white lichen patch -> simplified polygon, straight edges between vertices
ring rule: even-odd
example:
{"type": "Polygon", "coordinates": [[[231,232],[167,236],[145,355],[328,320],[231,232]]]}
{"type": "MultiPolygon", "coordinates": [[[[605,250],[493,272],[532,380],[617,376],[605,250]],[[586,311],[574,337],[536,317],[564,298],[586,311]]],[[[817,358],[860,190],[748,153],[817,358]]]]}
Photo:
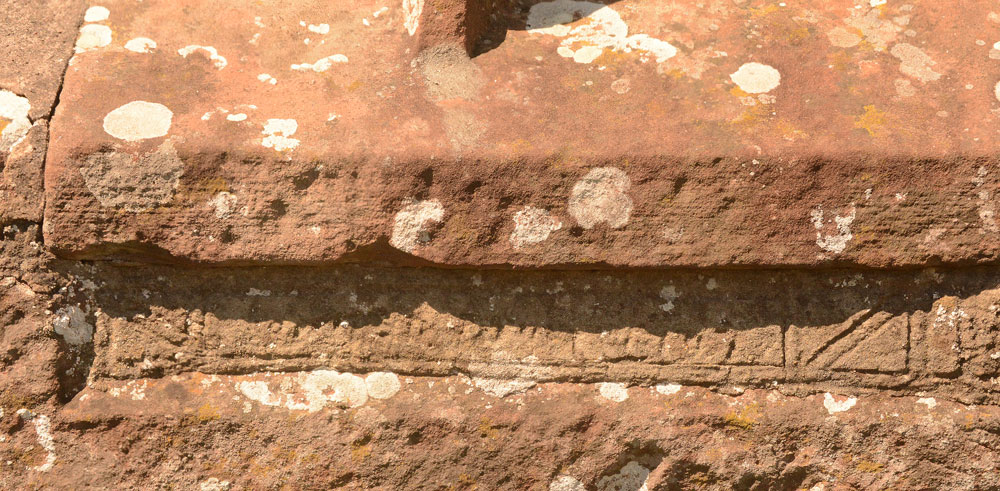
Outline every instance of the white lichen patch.
{"type": "Polygon", "coordinates": [[[943,74],[935,72],[931,67],[937,64],[924,51],[917,47],[906,43],[900,43],[893,46],[890,51],[892,55],[900,60],[900,71],[904,74],[917,79],[923,82],[927,82],[939,80],[943,74]]]}
{"type": "Polygon", "coordinates": [[[261,143],[265,147],[280,151],[292,150],[299,145],[300,140],[290,137],[296,133],[298,127],[296,119],[268,119],[263,127],[262,134],[265,135],[261,143]]]}
{"type": "Polygon", "coordinates": [[[946,326],[951,329],[955,328],[958,322],[969,317],[967,313],[960,307],[948,308],[941,304],[938,304],[933,325],[936,328],[940,326],[946,326]]]}
{"type": "Polygon", "coordinates": [[[422,14],[424,4],[424,0],[402,0],[402,6],[404,14],[404,26],[411,37],[415,34],[419,26],[419,20],[422,14]]]}
{"type": "Polygon", "coordinates": [[[55,451],[54,439],[51,432],[51,423],[48,416],[39,414],[35,414],[26,409],[20,409],[16,413],[21,419],[32,422],[36,433],[38,443],[47,453],[44,463],[40,465],[32,467],[32,470],[39,472],[47,472],[52,468],[57,458],[55,451]]]}
{"type": "Polygon", "coordinates": [[[629,79],[625,78],[620,78],[611,83],[611,87],[613,91],[621,95],[626,94],[630,89],[630,83],[629,79]]]}
{"type": "Polygon", "coordinates": [[[884,52],[889,44],[893,43],[898,37],[903,28],[898,24],[888,19],[883,17],[881,9],[875,8],[856,8],[850,10],[850,17],[845,20],[845,24],[849,27],[848,31],[859,33],[861,37],[870,44],[875,51],[884,52]]]}
{"type": "Polygon", "coordinates": [[[395,395],[401,388],[401,384],[397,375],[391,372],[374,372],[369,374],[365,378],[365,383],[369,397],[381,400],[388,399],[395,395]]]}
{"type": "Polygon", "coordinates": [[[597,483],[596,488],[600,491],[621,491],[626,490],[647,491],[647,482],[650,472],[650,470],[642,466],[636,461],[629,461],[616,475],[602,477],[597,483]]]}
{"type": "Polygon", "coordinates": [[[778,87],[780,83],[780,74],[778,70],[771,66],[755,62],[750,62],[744,64],[735,72],[730,75],[730,79],[743,91],[750,94],[757,94],[766,93],[778,87]]]}
{"type": "Polygon", "coordinates": [[[684,227],[676,228],[678,227],[667,227],[663,229],[663,238],[668,242],[672,244],[679,242],[684,238],[684,227]]]}
{"type": "Polygon", "coordinates": [[[286,378],[279,383],[278,391],[272,391],[267,381],[258,380],[237,382],[236,387],[247,398],[267,406],[282,407],[292,410],[302,410],[310,412],[316,412],[331,404],[340,407],[361,407],[368,401],[368,393],[365,380],[358,376],[348,373],[340,373],[329,369],[302,373],[286,378]]]}
{"type": "Polygon", "coordinates": [[[627,193],[631,183],[627,175],[621,169],[610,167],[594,168],[574,185],[570,195],[568,210],[580,226],[587,230],[603,222],[614,229],[624,227],[629,220],[633,204],[627,193]]]}
{"type": "Polygon", "coordinates": [[[207,479],[199,484],[200,491],[228,491],[231,487],[230,481],[225,480],[221,480],[217,478],[213,477],[207,479]]]}
{"type": "Polygon", "coordinates": [[[137,53],[150,53],[157,48],[157,43],[152,39],[144,37],[138,37],[130,40],[125,43],[125,49],[137,53]]]}
{"type": "Polygon", "coordinates": [[[537,385],[536,381],[528,379],[504,379],[484,377],[473,377],[472,382],[476,387],[493,396],[500,398],[506,397],[513,394],[522,393],[537,385]]]}
{"type": "Polygon", "coordinates": [[[674,302],[681,296],[674,285],[667,285],[662,288],[659,294],[660,298],[666,301],[658,307],[665,312],[672,312],[675,306],[674,302]]]}
{"type": "Polygon", "coordinates": [[[90,23],[93,22],[98,22],[106,20],[109,18],[110,12],[106,7],[100,6],[92,6],[86,10],[84,18],[84,22],[90,23]]]}
{"type": "Polygon", "coordinates": [[[336,63],[348,63],[348,57],[342,54],[335,54],[320,59],[313,63],[292,64],[290,68],[296,71],[313,71],[319,73],[327,71],[336,63]]]}
{"type": "Polygon", "coordinates": [[[207,54],[211,63],[218,69],[221,70],[226,67],[228,63],[226,58],[218,54],[217,49],[212,46],[192,45],[188,45],[178,50],[178,54],[185,58],[187,58],[190,54],[201,51],[207,54]]]}
{"type": "Polygon", "coordinates": [[[319,24],[309,24],[306,29],[311,32],[323,35],[330,33],[330,28],[329,24],[323,23],[319,24]]]}
{"type": "Polygon", "coordinates": [[[257,76],[258,80],[262,82],[267,83],[271,85],[276,85],[277,81],[274,77],[269,74],[265,73],[262,73],[257,76]]]}
{"type": "Polygon", "coordinates": [[[20,143],[26,136],[32,125],[29,116],[31,107],[27,98],[19,96],[7,90],[0,89],[0,152],[8,152],[20,143]]]}
{"type": "Polygon", "coordinates": [[[170,129],[173,115],[172,111],[162,104],[143,101],[132,101],[113,110],[106,115],[103,121],[103,128],[105,132],[116,138],[128,141],[135,141],[166,136],[170,129]]]}
{"type": "Polygon", "coordinates": [[[1000,101],[1000,81],[998,81],[996,85],[994,87],[994,95],[997,100],[1000,101]]]}
{"type": "Polygon", "coordinates": [[[183,164],[169,139],[153,151],[141,155],[112,151],[100,152],[87,156],[80,170],[87,188],[98,200],[101,206],[136,213],[150,210],[171,200],[183,173],[183,164]]]}
{"type": "Polygon", "coordinates": [[[109,26],[97,24],[88,24],[81,27],[75,46],[75,52],[79,53],[94,50],[109,45],[112,40],[112,32],[109,26]]]}
{"type": "Polygon", "coordinates": [[[549,484],[549,491],[584,491],[587,489],[582,482],[572,476],[566,475],[560,475],[549,484]]]}
{"type": "Polygon", "coordinates": [[[606,399],[618,403],[625,401],[629,397],[627,388],[624,383],[619,383],[606,382],[598,384],[598,388],[599,394],[606,399]]]}
{"type": "Polygon", "coordinates": [[[94,326],[87,322],[85,312],[77,306],[70,306],[56,310],[53,322],[54,331],[61,336],[69,345],[78,346],[91,342],[93,338],[94,326]]]}
{"type": "Polygon", "coordinates": [[[850,227],[856,217],[856,208],[852,202],[849,212],[844,216],[835,215],[833,220],[836,228],[836,232],[832,234],[824,234],[823,231],[825,227],[824,214],[822,206],[818,206],[810,212],[810,217],[815,229],[817,237],[816,244],[823,250],[831,253],[838,254],[844,251],[848,243],[853,237],[850,227]]]}
{"type": "Polygon", "coordinates": [[[145,380],[133,380],[124,383],[123,385],[109,388],[107,392],[111,396],[117,398],[124,395],[127,396],[134,401],[144,400],[147,396],[145,391],[148,387],[148,382],[145,380]]]}
{"type": "Polygon", "coordinates": [[[431,240],[429,224],[433,222],[441,223],[444,216],[444,208],[438,200],[425,200],[423,201],[409,201],[395,216],[393,229],[389,244],[398,249],[410,253],[414,252],[419,245],[427,243],[431,240]]]}
{"type": "Polygon", "coordinates": [[[528,245],[539,243],[547,239],[552,231],[559,230],[562,226],[562,222],[557,218],[552,216],[548,210],[526,206],[515,214],[513,220],[516,227],[509,237],[509,241],[515,249],[520,249],[528,245]]]}
{"type": "Polygon", "coordinates": [[[208,202],[209,207],[214,210],[214,213],[217,218],[222,219],[228,218],[235,209],[238,201],[237,197],[231,193],[223,191],[214,195],[208,202]]]}
{"type": "Polygon", "coordinates": [[[831,393],[828,392],[824,394],[824,400],[823,405],[831,415],[837,413],[847,411],[856,405],[857,401],[857,397],[849,397],[841,401],[837,401],[831,393]]]}
{"type": "Polygon", "coordinates": [[[531,7],[526,24],[527,29],[532,33],[556,36],[562,38],[557,53],[578,63],[591,63],[608,50],[627,53],[638,52],[643,63],[652,59],[659,63],[674,57],[678,50],[668,42],[644,34],[628,35],[629,27],[615,10],[603,4],[585,1],[567,0],[555,0],[536,4],[531,7]]]}
{"type": "Polygon", "coordinates": [[[681,390],[682,386],[677,384],[661,384],[654,387],[657,393],[664,395],[672,395],[677,393],[681,390]]]}
{"type": "Polygon", "coordinates": [[[827,36],[831,44],[836,47],[847,48],[857,46],[862,41],[862,37],[854,32],[850,31],[844,27],[838,26],[827,32],[827,36]]]}
{"type": "Polygon", "coordinates": [[[916,400],[916,403],[926,405],[928,409],[933,409],[937,404],[936,399],[932,397],[928,397],[924,398],[920,398],[916,400]]]}

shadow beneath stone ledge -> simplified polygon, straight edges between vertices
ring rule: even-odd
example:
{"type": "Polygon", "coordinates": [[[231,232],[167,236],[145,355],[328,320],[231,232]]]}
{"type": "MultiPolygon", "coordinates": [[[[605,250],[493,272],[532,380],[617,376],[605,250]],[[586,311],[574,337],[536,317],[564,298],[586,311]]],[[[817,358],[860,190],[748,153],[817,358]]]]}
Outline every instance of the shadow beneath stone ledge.
{"type": "MultiPolygon", "coordinates": [[[[472,57],[478,56],[498,48],[506,39],[508,30],[525,30],[529,28],[527,24],[531,8],[540,3],[555,3],[550,0],[501,0],[491,2],[487,1],[467,0],[469,12],[479,12],[478,17],[488,18],[485,27],[478,29],[479,33],[476,40],[472,44],[472,57]]],[[[593,13],[601,8],[615,4],[621,0],[604,0],[593,2],[586,1],[576,2],[566,2],[567,7],[573,7],[573,11],[567,10],[564,23],[568,24],[593,13]]],[[[547,21],[530,27],[535,29],[556,26],[555,18],[549,17],[547,21]]]]}
{"type": "Polygon", "coordinates": [[[672,380],[688,383],[765,385],[773,380],[804,383],[839,378],[844,384],[882,387],[911,386],[921,377],[977,384],[996,373],[994,323],[986,307],[1000,283],[1000,268],[968,268],[949,270],[772,270],[480,271],[369,266],[205,268],[62,262],[56,265],[76,286],[73,293],[55,301],[86,304],[96,325],[93,376],[119,378],[152,377],[184,372],[240,373],[328,368],[352,371],[390,370],[415,374],[479,373],[498,377],[567,380],[672,380]]]}

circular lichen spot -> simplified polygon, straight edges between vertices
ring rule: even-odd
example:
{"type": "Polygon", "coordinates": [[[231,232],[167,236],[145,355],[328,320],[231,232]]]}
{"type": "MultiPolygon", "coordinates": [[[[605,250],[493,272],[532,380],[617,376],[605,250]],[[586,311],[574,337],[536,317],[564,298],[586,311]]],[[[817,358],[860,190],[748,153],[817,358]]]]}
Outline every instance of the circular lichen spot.
{"type": "Polygon", "coordinates": [[[568,210],[580,226],[586,229],[590,229],[603,222],[607,223],[613,229],[622,228],[628,223],[632,209],[633,203],[627,193],[630,186],[630,180],[622,169],[610,167],[593,169],[574,185],[569,202],[568,210]]]}
{"type": "Polygon", "coordinates": [[[754,62],[744,64],[735,72],[730,75],[731,80],[738,85],[742,91],[752,94],[766,93],[778,87],[780,83],[780,74],[778,70],[768,65],[754,62]]]}
{"type": "Polygon", "coordinates": [[[374,372],[367,375],[365,382],[369,396],[375,399],[386,399],[390,398],[400,390],[401,384],[397,375],[391,372],[374,372]]]}
{"type": "Polygon", "coordinates": [[[165,106],[161,104],[143,101],[133,101],[117,108],[107,114],[104,119],[103,126],[105,132],[116,138],[128,141],[136,141],[153,138],[163,137],[168,133],[171,126],[173,113],[165,106]]]}

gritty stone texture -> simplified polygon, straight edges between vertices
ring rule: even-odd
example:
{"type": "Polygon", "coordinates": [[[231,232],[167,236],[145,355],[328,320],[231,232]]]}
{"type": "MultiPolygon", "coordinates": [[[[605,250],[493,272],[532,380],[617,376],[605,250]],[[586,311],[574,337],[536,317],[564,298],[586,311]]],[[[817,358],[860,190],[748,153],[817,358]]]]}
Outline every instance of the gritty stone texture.
{"type": "MultiPolygon", "coordinates": [[[[425,483],[493,489],[796,489],[987,489],[997,486],[998,441],[994,430],[1000,414],[993,406],[968,406],[940,399],[933,408],[913,397],[861,396],[853,407],[831,415],[824,406],[824,395],[788,396],[777,390],[749,390],[738,396],[719,395],[700,387],[685,387],[676,394],[662,395],[646,387],[636,387],[628,400],[616,403],[600,397],[593,385],[553,383],[502,400],[484,393],[463,377],[410,377],[396,396],[351,408],[328,406],[313,413],[266,405],[244,396],[234,385],[234,377],[188,373],[171,378],[96,382],[51,419],[55,463],[52,472],[35,472],[25,467],[43,464],[48,454],[38,446],[37,425],[7,426],[4,458],[19,458],[0,478],[0,484],[30,483],[51,487],[180,487],[197,489],[200,483],[227,483],[234,488],[416,488],[425,483]]],[[[276,391],[285,375],[251,377],[276,391]]]]}
{"type": "Polygon", "coordinates": [[[76,54],[65,81],[46,172],[46,243],[64,258],[167,258],[180,262],[287,264],[343,262],[378,256],[406,265],[553,267],[851,266],[886,267],[995,262],[1000,256],[996,217],[996,75],[986,68],[993,46],[980,35],[996,27],[994,5],[975,1],[956,11],[939,2],[799,2],[782,5],[627,0],[608,4],[567,0],[523,4],[409,1],[383,9],[373,3],[324,5],[296,1],[247,9],[227,0],[179,10],[172,1],[104,1],[110,17],[91,23],[124,33],[105,46],[76,54]],[[103,205],[109,200],[90,191],[80,171],[95,153],[147,154],[169,137],[184,170],[170,199],[142,212],[103,205]],[[164,136],[129,142],[107,133],[98,121],[133,100],[159,104],[173,115],[164,136]],[[432,233],[398,238],[399,216],[416,202],[438,202],[445,211],[432,233]],[[563,226],[530,248],[519,238],[524,208],[544,209],[563,226]],[[203,205],[221,191],[235,196],[241,209],[223,220],[203,205]],[[134,53],[125,44],[139,35],[158,44],[150,53],[134,53]],[[488,28],[474,27],[485,7],[488,28]]]}

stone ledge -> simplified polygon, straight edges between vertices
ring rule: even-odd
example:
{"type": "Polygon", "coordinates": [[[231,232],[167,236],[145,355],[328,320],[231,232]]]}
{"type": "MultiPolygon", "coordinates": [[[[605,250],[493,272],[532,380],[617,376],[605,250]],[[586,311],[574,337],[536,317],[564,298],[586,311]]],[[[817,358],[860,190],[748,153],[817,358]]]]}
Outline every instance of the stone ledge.
{"type": "Polygon", "coordinates": [[[484,52],[468,48],[494,34],[470,33],[461,2],[427,6],[420,0],[385,8],[373,1],[334,4],[302,2],[245,9],[242,1],[226,0],[179,10],[173,1],[105,2],[109,16],[84,25],[56,114],[46,170],[46,243],[66,258],[130,257],[203,262],[316,263],[378,258],[409,264],[536,267],[791,266],[839,264],[879,267],[995,262],[1000,256],[996,219],[997,75],[982,67],[996,50],[975,37],[997,25],[989,2],[972,2],[958,15],[936,1],[872,6],[865,2],[706,6],[692,1],[623,1],[607,5],[561,0],[475,13],[501,31],[484,52]]]}
{"type": "MultiPolygon", "coordinates": [[[[826,393],[794,398],[772,390],[750,390],[736,397],[687,386],[628,387],[620,384],[540,384],[497,395],[503,383],[489,384],[462,377],[430,378],[375,374],[259,374],[243,376],[210,376],[193,372],[167,378],[94,383],[52,418],[53,472],[34,475],[39,483],[114,483],[151,485],[167,482],[188,487],[223,482],[234,487],[317,486],[407,487],[415,482],[541,490],[555,483],[579,483],[575,489],[655,489],[657,485],[742,487],[836,489],[887,487],[942,488],[987,488],[996,486],[997,438],[992,434],[1000,417],[997,407],[968,406],[926,397],[893,397],[826,393]],[[129,462],[125,467],[110,465],[116,458],[129,462]],[[87,428],[85,436],[73,436],[79,428],[87,428]]],[[[28,424],[16,437],[29,442],[35,437],[28,424]]],[[[45,451],[33,457],[44,463],[45,451]]]]}

